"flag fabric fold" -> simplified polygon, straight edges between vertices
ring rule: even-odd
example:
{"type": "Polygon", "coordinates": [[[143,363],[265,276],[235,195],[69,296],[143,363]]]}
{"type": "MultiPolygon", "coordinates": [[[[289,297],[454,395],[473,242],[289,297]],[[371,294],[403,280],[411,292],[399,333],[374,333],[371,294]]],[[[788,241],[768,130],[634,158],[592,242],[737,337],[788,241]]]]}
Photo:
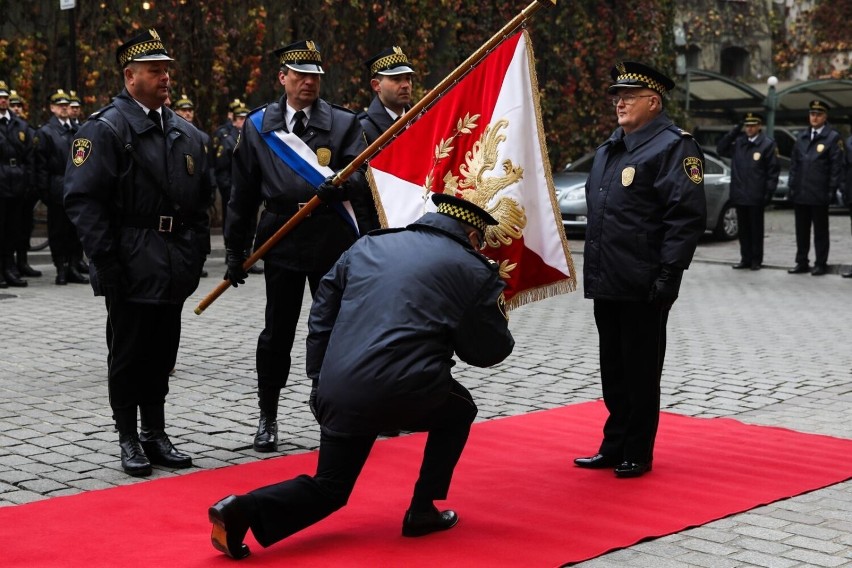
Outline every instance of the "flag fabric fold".
{"type": "Polygon", "coordinates": [[[386,227],[406,226],[435,207],[429,197],[431,192],[448,193],[475,203],[490,212],[501,223],[487,230],[484,254],[499,264],[500,272],[506,283],[505,297],[509,308],[576,289],[576,277],[555,194],[543,131],[533,56],[526,30],[509,37],[484,58],[479,64],[370,161],[368,174],[382,225],[386,227]]]}

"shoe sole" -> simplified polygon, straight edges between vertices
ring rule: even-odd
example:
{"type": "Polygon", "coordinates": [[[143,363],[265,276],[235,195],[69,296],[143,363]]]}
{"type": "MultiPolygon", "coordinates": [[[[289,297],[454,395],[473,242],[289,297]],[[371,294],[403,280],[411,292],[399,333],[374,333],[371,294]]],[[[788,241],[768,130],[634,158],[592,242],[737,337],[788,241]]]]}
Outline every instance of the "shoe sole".
{"type": "Polygon", "coordinates": [[[418,529],[409,528],[404,526],[402,530],[402,536],[407,537],[419,537],[428,535],[437,532],[448,530],[454,527],[458,524],[460,518],[457,515],[453,523],[449,525],[437,528],[416,528],[418,529]]]}
{"type": "Polygon", "coordinates": [[[222,553],[236,560],[243,559],[250,555],[250,551],[247,545],[241,544],[240,552],[236,555],[232,554],[227,544],[227,532],[224,524],[224,520],[220,517],[215,509],[211,508],[208,512],[208,518],[212,525],[211,538],[211,542],[213,547],[222,553]]]}
{"type": "Polygon", "coordinates": [[[152,468],[150,466],[146,468],[135,469],[123,468],[124,472],[133,477],[145,477],[150,476],[152,472],[152,468]]]}
{"type": "Polygon", "coordinates": [[[269,446],[260,446],[253,443],[253,449],[260,453],[268,453],[277,452],[278,448],[277,444],[269,446]]]}

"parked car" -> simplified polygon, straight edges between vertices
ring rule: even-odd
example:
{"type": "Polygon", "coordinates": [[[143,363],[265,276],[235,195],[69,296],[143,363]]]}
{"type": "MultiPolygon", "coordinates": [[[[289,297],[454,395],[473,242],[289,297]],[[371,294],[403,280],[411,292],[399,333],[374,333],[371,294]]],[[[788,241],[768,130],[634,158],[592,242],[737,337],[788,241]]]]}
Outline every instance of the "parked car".
{"type": "MultiPolygon", "coordinates": [[[[730,168],[726,161],[712,150],[704,149],[705,154],[704,175],[704,187],[707,204],[707,230],[711,232],[715,238],[722,240],[736,239],[738,235],[738,225],[735,207],[729,202],[730,188],[730,168]]],[[[561,171],[553,175],[554,183],[562,218],[563,226],[567,234],[581,234],[585,232],[587,221],[587,212],[585,196],[585,183],[591,169],[594,154],[590,153],[569,164],[561,171]]]]}
{"type": "MultiPolygon", "coordinates": [[[[703,148],[708,148],[715,149],[717,144],[722,137],[733,129],[734,125],[712,125],[710,126],[697,126],[692,132],[693,136],[703,148]]],[[[773,130],[776,143],[781,157],[789,159],[796,141],[796,137],[802,129],[801,127],[795,127],[775,126],[773,130]]]]}

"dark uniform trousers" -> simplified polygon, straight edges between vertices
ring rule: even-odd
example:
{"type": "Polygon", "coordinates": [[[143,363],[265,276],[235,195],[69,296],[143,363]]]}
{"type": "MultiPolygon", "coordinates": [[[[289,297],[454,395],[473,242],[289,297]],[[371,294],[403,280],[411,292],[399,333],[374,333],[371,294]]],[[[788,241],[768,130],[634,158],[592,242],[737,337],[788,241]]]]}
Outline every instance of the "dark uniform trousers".
{"type": "Polygon", "coordinates": [[[281,267],[278,263],[271,259],[266,261],[264,274],[266,289],[265,327],[259,335],[256,354],[256,361],[259,389],[271,388],[280,389],[286,386],[291,364],[291,352],[301,311],[306,279],[313,297],[325,272],[312,272],[296,271],[281,267]]]}
{"type": "Polygon", "coordinates": [[[803,205],[795,204],[794,208],[795,226],[797,250],[795,260],[796,264],[807,265],[810,247],[811,226],[813,224],[815,260],[815,265],[826,265],[829,252],[829,205],[803,205]]]}
{"type": "Polygon", "coordinates": [[[764,230],[764,208],[762,205],[756,206],[743,206],[737,205],[736,208],[739,227],[740,259],[747,264],[762,264],[763,260],[764,230]]]}
{"type": "MultiPolygon", "coordinates": [[[[252,532],[259,543],[267,547],[323,519],[346,505],[376,439],[375,435],[344,436],[331,434],[323,431],[321,435],[316,476],[302,475],[293,479],[254,490],[247,494],[244,508],[249,519],[252,532]]],[[[421,469],[414,490],[415,497],[423,497],[429,500],[441,500],[446,499],[453,473],[466,443],[477,409],[468,390],[453,379],[450,393],[443,405],[437,408],[424,422],[398,425],[403,430],[428,432],[421,469]]]]}
{"type": "MultiPolygon", "coordinates": [[[[0,197],[0,253],[6,258],[15,253],[20,241],[20,237],[23,205],[24,201],[23,197],[0,197]]],[[[2,258],[0,258],[0,263],[2,263],[2,258]]]]}
{"type": "Polygon", "coordinates": [[[108,349],[108,379],[110,404],[113,411],[133,409],[138,406],[163,405],[168,391],[169,372],[174,368],[180,341],[182,304],[153,304],[106,300],[107,312],[106,336],[108,349]]]}
{"type": "Polygon", "coordinates": [[[669,311],[654,303],[599,300],[594,301],[594,314],[600,341],[600,360],[603,398],[609,414],[603,429],[604,437],[599,453],[633,462],[649,463],[652,459],[659,418],[660,400],[660,383],[666,347],[666,327],[669,311]]]}

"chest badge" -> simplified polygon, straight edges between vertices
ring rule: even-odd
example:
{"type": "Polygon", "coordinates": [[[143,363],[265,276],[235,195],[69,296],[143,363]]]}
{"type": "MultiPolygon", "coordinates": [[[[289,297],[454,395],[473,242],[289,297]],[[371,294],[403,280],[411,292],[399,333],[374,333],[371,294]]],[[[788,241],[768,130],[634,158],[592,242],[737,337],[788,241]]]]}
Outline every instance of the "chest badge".
{"type": "Polygon", "coordinates": [[[817,145],[816,150],[818,153],[822,153],[824,150],[825,149],[825,145],[821,143],[817,145]]]}
{"type": "Polygon", "coordinates": [[[195,165],[193,157],[189,154],[185,154],[185,162],[187,174],[191,176],[195,174],[195,165]]]}
{"type": "Polygon", "coordinates": [[[683,166],[686,174],[693,183],[698,184],[703,181],[703,171],[701,159],[697,157],[688,157],[683,160],[683,166]]]}
{"type": "Polygon", "coordinates": [[[621,182],[624,187],[629,187],[632,183],[634,179],[636,170],[634,166],[628,166],[622,171],[621,176],[621,182]]]}
{"type": "Polygon", "coordinates": [[[753,160],[755,161],[759,161],[761,157],[761,153],[759,152],[754,152],[753,156],[753,160]]]}
{"type": "Polygon", "coordinates": [[[329,166],[331,159],[331,150],[328,148],[322,147],[318,148],[316,152],[318,164],[321,166],[329,166]]]}
{"type": "Polygon", "coordinates": [[[72,161],[76,167],[80,167],[91,154],[93,147],[91,141],[83,138],[73,140],[72,151],[72,161]]]}
{"type": "Polygon", "coordinates": [[[19,140],[22,142],[26,142],[26,133],[23,131],[19,131],[18,134],[19,140]]]}

